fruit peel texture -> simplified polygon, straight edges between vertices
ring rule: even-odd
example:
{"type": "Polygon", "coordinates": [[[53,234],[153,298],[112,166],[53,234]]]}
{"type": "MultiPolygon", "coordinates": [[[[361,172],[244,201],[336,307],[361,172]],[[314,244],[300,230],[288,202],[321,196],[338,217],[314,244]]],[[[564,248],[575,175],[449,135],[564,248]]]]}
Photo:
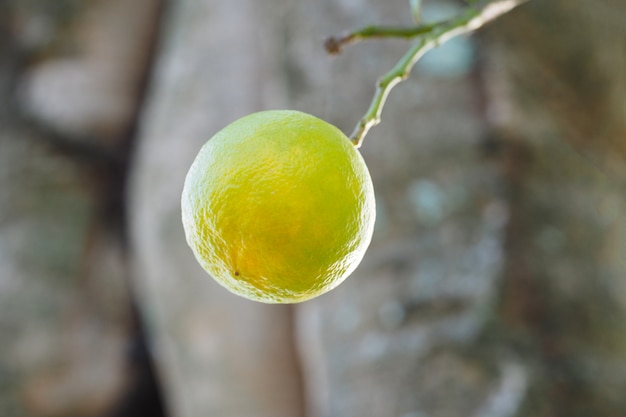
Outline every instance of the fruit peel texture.
{"type": "Polygon", "coordinates": [[[371,240],[375,218],[375,204],[373,186],[366,166],[361,156],[344,134],[335,127],[313,116],[296,111],[274,110],[251,114],[238,120],[221,130],[203,146],[187,174],[181,201],[183,223],[187,241],[201,266],[218,282],[232,292],[253,300],[269,303],[296,303],[316,297],[336,287],[358,266],[371,240]]]}

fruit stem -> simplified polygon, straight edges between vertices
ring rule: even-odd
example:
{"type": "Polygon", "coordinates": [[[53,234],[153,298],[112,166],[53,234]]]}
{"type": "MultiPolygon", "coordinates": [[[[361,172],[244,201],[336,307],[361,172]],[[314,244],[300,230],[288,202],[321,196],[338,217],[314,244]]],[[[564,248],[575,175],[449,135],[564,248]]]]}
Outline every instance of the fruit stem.
{"type": "Polygon", "coordinates": [[[356,126],[350,137],[350,139],[356,148],[360,147],[364,138],[370,129],[380,123],[382,111],[390,90],[409,76],[414,65],[425,53],[457,36],[475,31],[487,23],[510,11],[528,0],[490,0],[481,7],[471,6],[460,15],[447,20],[430,24],[422,24],[411,27],[384,27],[370,26],[342,36],[338,38],[329,38],[325,44],[327,50],[331,53],[339,53],[344,45],[365,39],[372,38],[392,37],[397,38],[419,38],[389,72],[380,77],[377,83],[375,93],[368,110],[356,126]]]}

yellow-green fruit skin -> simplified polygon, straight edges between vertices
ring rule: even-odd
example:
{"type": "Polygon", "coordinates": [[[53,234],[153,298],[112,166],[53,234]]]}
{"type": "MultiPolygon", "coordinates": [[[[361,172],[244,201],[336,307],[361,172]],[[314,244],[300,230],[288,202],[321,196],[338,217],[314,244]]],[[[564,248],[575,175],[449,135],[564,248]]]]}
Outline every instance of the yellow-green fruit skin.
{"type": "Polygon", "coordinates": [[[314,298],[336,287],[359,265],[371,240],[375,219],[375,202],[373,186],[367,167],[359,152],[339,129],[316,117],[296,111],[272,110],[248,115],[227,126],[216,134],[201,148],[186,177],[181,199],[182,219],[187,241],[200,265],[218,282],[232,292],[249,299],[266,303],[296,303],[314,298]]]}

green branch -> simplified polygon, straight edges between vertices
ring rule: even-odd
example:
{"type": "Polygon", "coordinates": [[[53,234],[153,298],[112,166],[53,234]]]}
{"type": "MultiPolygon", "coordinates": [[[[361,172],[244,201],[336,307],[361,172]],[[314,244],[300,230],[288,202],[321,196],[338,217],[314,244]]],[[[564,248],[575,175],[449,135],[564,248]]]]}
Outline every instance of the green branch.
{"type": "Polygon", "coordinates": [[[416,62],[428,51],[459,35],[475,31],[492,20],[510,11],[528,0],[492,0],[480,8],[471,7],[462,14],[454,18],[444,21],[431,24],[426,24],[408,28],[388,28],[371,26],[338,38],[330,38],[325,44],[330,53],[338,53],[344,45],[363,39],[384,37],[419,38],[392,69],[378,80],[375,94],[368,110],[356,126],[350,138],[356,148],[360,147],[364,138],[370,129],[380,123],[382,110],[389,93],[394,86],[407,78],[416,62]]]}
{"type": "Polygon", "coordinates": [[[395,27],[373,26],[368,26],[353,32],[348,33],[338,37],[330,37],[325,41],[324,45],[328,53],[333,54],[339,54],[344,46],[363,40],[377,38],[390,38],[388,37],[398,38],[411,39],[417,36],[432,32],[441,23],[404,27],[395,27]]]}

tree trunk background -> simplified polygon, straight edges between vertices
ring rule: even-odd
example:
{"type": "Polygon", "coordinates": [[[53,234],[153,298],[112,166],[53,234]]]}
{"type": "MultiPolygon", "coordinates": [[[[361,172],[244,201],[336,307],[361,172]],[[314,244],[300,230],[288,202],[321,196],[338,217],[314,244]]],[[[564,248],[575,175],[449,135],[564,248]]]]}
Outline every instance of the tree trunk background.
{"type": "MultiPolygon", "coordinates": [[[[342,286],[317,299],[295,306],[270,306],[243,300],[228,293],[201,270],[184,241],[178,201],[187,169],[202,144],[223,126],[248,113],[271,108],[290,108],[312,113],[348,132],[368,107],[376,79],[394,65],[409,44],[398,40],[373,41],[348,47],[337,57],[327,57],[322,47],[324,37],[369,24],[411,24],[407,1],[339,0],[174,0],[57,0],[0,0],[0,411],[2,417],[247,417],[620,417],[626,414],[626,117],[626,6],[623,0],[532,0],[470,38],[457,39],[427,55],[416,67],[412,77],[392,92],[380,125],[371,131],[361,150],[371,172],[377,196],[377,223],[373,241],[361,266],[342,286]]],[[[462,2],[426,0],[424,17],[437,20],[459,11],[462,2]]]]}

